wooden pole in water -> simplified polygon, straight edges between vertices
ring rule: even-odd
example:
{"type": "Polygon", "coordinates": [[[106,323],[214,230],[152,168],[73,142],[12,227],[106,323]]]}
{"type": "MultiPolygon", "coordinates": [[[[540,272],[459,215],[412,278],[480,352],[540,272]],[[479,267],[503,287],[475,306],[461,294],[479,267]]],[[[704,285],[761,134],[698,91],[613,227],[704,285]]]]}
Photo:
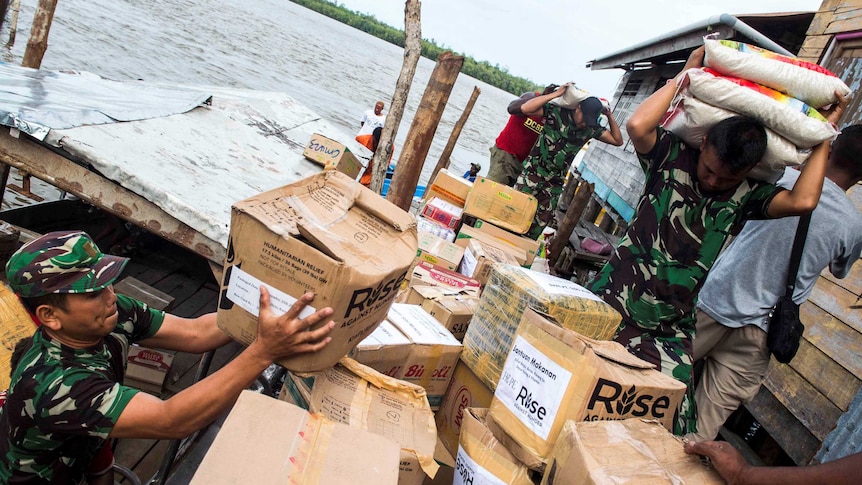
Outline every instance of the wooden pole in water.
{"type": "Polygon", "coordinates": [[[20,0],[13,0],[12,6],[12,14],[10,22],[10,32],[8,41],[6,46],[10,46],[14,45],[15,40],[17,31],[17,25],[20,8],[20,0]]]}
{"type": "Polygon", "coordinates": [[[434,181],[440,169],[449,167],[451,154],[465,124],[481,91],[475,85],[471,96],[461,116],[455,125],[446,146],[443,151],[430,177],[429,182],[434,181]]]}
{"type": "Polygon", "coordinates": [[[582,180],[578,185],[576,193],[567,210],[565,215],[552,239],[548,252],[548,260],[549,266],[553,267],[565,248],[572,233],[579,220],[584,209],[589,201],[594,190],[594,185],[582,180]]]}
{"type": "Polygon", "coordinates": [[[405,36],[404,59],[401,71],[397,80],[394,94],[390,104],[390,108],[385,121],[377,151],[373,155],[370,162],[373,166],[372,171],[371,189],[377,193],[381,192],[386,173],[393,151],[393,143],[403,115],[409,92],[419,59],[421,55],[421,25],[420,14],[421,2],[417,0],[406,0],[405,5],[405,36]]]}
{"type": "Polygon", "coordinates": [[[40,67],[43,57],[47,49],[48,37],[54,14],[57,3],[57,0],[39,0],[38,6],[34,16],[32,27],[22,63],[22,66],[37,69],[40,67]]]}
{"type": "Polygon", "coordinates": [[[450,94],[464,61],[464,57],[454,55],[450,52],[443,52],[438,59],[412,123],[391,184],[387,199],[404,210],[409,210],[418,181],[435,133],[450,94]]]}

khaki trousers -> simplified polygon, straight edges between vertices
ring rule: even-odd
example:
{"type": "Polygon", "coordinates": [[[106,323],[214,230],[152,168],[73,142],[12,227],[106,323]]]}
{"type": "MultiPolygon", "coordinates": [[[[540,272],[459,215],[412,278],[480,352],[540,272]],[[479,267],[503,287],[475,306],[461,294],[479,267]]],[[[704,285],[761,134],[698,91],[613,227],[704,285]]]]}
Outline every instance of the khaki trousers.
{"type": "Polygon", "coordinates": [[[698,309],[696,321],[696,332],[693,341],[693,361],[703,360],[703,368],[701,378],[695,390],[695,402],[697,409],[697,432],[686,437],[693,441],[702,441],[715,439],[720,428],[731,414],[742,404],[748,402],[756,395],[763,380],[771,357],[766,344],[766,332],[754,325],[748,325],[738,328],[727,327],[719,323],[704,311],[698,309]]]}

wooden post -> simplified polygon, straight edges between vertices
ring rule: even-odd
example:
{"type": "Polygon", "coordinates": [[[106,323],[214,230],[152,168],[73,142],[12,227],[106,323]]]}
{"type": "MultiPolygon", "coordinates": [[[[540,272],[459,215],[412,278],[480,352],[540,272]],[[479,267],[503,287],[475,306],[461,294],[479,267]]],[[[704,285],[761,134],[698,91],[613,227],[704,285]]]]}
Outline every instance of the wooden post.
{"type": "Polygon", "coordinates": [[[406,0],[405,5],[405,38],[404,59],[401,71],[397,80],[395,90],[381,135],[377,150],[369,163],[373,163],[371,184],[370,188],[379,194],[382,189],[389,162],[393,152],[393,142],[403,115],[409,92],[421,53],[421,31],[420,10],[421,4],[419,0],[406,0]]]}
{"type": "Polygon", "coordinates": [[[607,211],[606,211],[603,218],[600,222],[598,226],[601,230],[607,233],[612,233],[612,228],[615,223],[613,219],[607,211]]]}
{"type": "Polygon", "coordinates": [[[557,210],[566,211],[570,204],[580,181],[580,174],[574,172],[569,175],[569,178],[565,185],[562,193],[559,198],[557,210]]]}
{"type": "Polygon", "coordinates": [[[548,264],[553,267],[555,263],[563,251],[567,244],[571,234],[580,219],[581,214],[589,201],[594,190],[594,185],[583,180],[579,185],[576,193],[565,215],[552,239],[548,252],[548,264]]]}
{"type": "Polygon", "coordinates": [[[581,220],[588,221],[593,224],[595,220],[601,208],[601,207],[596,198],[591,198],[586,207],[582,215],[581,220]]]}
{"type": "Polygon", "coordinates": [[[388,200],[406,211],[410,209],[413,196],[437,127],[464,60],[463,56],[456,56],[447,51],[440,54],[412,123],[387,196],[388,200]]]}
{"type": "Polygon", "coordinates": [[[10,32],[8,41],[6,46],[13,46],[15,41],[17,30],[17,25],[20,8],[20,0],[13,0],[12,6],[12,14],[10,22],[10,32]]]}
{"type": "Polygon", "coordinates": [[[40,67],[44,54],[47,49],[48,37],[56,6],[58,0],[39,0],[38,6],[34,16],[32,27],[22,63],[22,66],[37,69],[40,67]]]}
{"type": "Polygon", "coordinates": [[[5,190],[8,182],[8,178],[10,173],[10,165],[2,162],[0,162],[0,206],[2,206],[2,202],[5,195],[5,190]]]}
{"type": "Polygon", "coordinates": [[[433,171],[429,180],[434,181],[438,173],[441,169],[449,167],[451,154],[465,124],[481,91],[475,85],[471,96],[461,116],[455,125],[448,141],[433,171]]]}

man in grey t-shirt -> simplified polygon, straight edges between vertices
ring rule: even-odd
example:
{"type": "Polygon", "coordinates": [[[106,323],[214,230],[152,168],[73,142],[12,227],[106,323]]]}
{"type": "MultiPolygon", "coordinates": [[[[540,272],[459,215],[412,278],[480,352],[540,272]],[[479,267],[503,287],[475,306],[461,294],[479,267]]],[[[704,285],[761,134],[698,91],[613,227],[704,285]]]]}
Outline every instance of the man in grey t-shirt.
{"type": "MultiPolygon", "coordinates": [[[[703,374],[694,394],[697,410],[697,432],[688,436],[693,441],[712,440],[732,412],[756,395],[766,371],[770,357],[766,344],[767,317],[770,310],[784,292],[791,250],[799,217],[788,217],[779,219],[749,221],[713,267],[699,296],[693,356],[695,361],[703,359],[703,374]]],[[[844,129],[831,147],[821,198],[812,216],[793,297],[799,305],[808,298],[822,270],[827,267],[838,278],[845,277],[862,252],[862,216],[845,193],[862,178],[862,125],[854,125],[844,129]]],[[[791,189],[799,175],[797,170],[787,169],[777,185],[791,189]]]]}

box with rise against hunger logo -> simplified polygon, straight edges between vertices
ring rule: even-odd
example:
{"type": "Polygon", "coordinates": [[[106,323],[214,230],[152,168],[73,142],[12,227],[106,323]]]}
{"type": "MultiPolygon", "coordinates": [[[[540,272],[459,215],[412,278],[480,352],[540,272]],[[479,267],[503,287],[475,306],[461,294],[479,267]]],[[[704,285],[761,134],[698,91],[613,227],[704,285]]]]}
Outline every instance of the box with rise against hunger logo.
{"type": "Polygon", "coordinates": [[[277,314],[286,312],[294,302],[306,292],[315,293],[314,301],[306,307],[302,317],[326,306],[333,307],[335,327],[330,334],[332,340],[321,351],[289,357],[278,362],[289,370],[307,372],[329,368],[374,330],[385,317],[416,254],[417,248],[416,222],[414,217],[343,174],[333,171],[326,171],[236,203],[232,207],[231,228],[218,311],[218,326],[236,340],[248,345],[256,337],[260,286],[265,285],[270,292],[273,310],[277,314]]]}
{"type": "Polygon", "coordinates": [[[655,370],[653,365],[632,355],[616,342],[594,340],[562,327],[532,309],[528,309],[521,320],[490,407],[489,427],[497,438],[520,460],[533,469],[542,471],[566,420],[583,421],[614,420],[637,418],[656,420],[669,430],[673,428],[673,419],[686,389],[684,384],[655,370]]]}

